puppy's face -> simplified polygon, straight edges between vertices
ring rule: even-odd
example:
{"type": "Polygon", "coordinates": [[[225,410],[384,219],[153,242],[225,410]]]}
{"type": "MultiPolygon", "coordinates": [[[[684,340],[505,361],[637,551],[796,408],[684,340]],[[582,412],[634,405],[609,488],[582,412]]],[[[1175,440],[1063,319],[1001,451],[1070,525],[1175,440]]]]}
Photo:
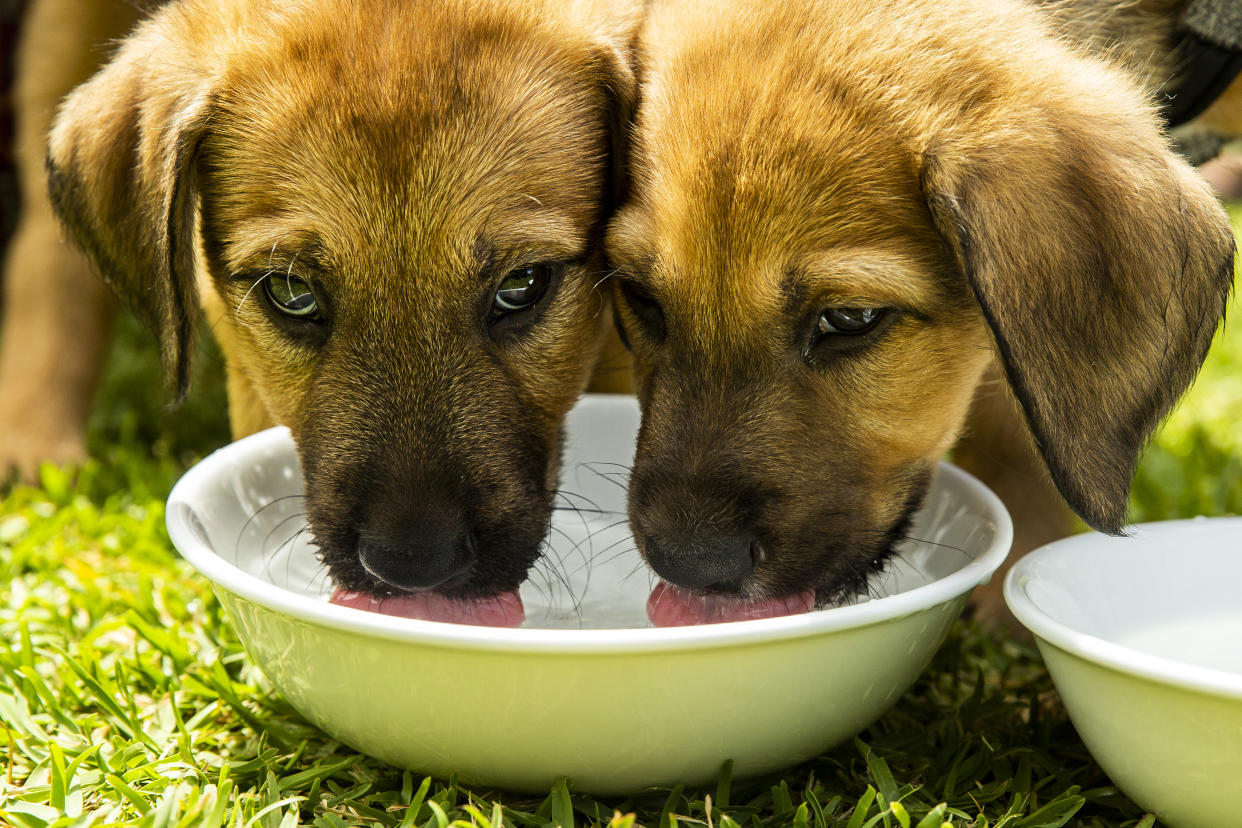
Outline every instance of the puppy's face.
{"type": "Polygon", "coordinates": [[[644,419],[631,481],[630,516],[640,548],[657,573],[679,587],[761,600],[815,594],[821,600],[858,586],[903,536],[937,461],[955,440],[984,369],[998,359],[1060,489],[1088,523],[1115,531],[1124,518],[1126,488],[1139,445],[1200,363],[1229,289],[1233,248],[1227,220],[1202,182],[1170,154],[1139,92],[1102,64],[1067,53],[1020,5],[916,2],[903,9],[818,0],[775,6],[737,0],[722,5],[668,4],[651,15],[641,44],[644,97],[637,116],[631,199],[608,230],[618,323],[634,353],[644,419]]]}
{"type": "Polygon", "coordinates": [[[928,483],[933,465],[951,444],[990,353],[985,324],[935,232],[908,164],[893,148],[871,147],[864,163],[851,163],[849,143],[808,135],[791,163],[802,175],[775,191],[762,156],[719,150],[716,163],[650,168],[651,185],[618,216],[610,232],[609,250],[620,273],[615,280],[617,316],[639,366],[637,381],[644,417],[630,489],[631,523],[646,557],[659,575],[681,586],[761,598],[815,589],[821,600],[858,586],[904,531],[928,483]]]}
{"type": "MultiPolygon", "coordinates": [[[[184,20],[168,14],[158,34],[204,64],[190,71],[198,88],[185,129],[172,162],[168,247],[176,247],[182,211],[197,213],[207,285],[214,298],[232,366],[245,374],[272,419],[291,428],[303,462],[310,527],[336,582],[347,590],[383,594],[432,589],[453,596],[484,596],[515,589],[536,557],[550,517],[563,417],[586,382],[606,315],[596,254],[610,182],[610,124],[620,85],[614,54],[552,11],[515,11],[503,5],[361,3],[344,9],[337,3],[309,3],[292,12],[233,10],[241,19],[201,44],[185,21],[205,9],[183,3],[184,20]],[[224,57],[202,58],[225,43],[224,57]]],[[[53,141],[54,176],[72,182],[81,174],[69,145],[79,125],[72,100],[53,141]]],[[[69,196],[61,208],[96,249],[112,243],[93,222],[82,231],[81,211],[69,196]]],[[[173,298],[187,275],[173,262],[173,298]]]]}
{"type": "Polygon", "coordinates": [[[449,43],[412,32],[389,32],[397,41],[378,48],[364,42],[374,32],[358,28],[353,44],[335,37],[258,56],[227,79],[216,118],[199,151],[204,221],[214,283],[241,344],[237,355],[276,421],[290,425],[304,461],[311,525],[337,582],[350,589],[430,588],[485,593],[514,588],[534,561],[549,518],[561,420],[584,383],[602,315],[591,242],[604,197],[605,100],[585,58],[519,27],[448,29],[449,43]]]}

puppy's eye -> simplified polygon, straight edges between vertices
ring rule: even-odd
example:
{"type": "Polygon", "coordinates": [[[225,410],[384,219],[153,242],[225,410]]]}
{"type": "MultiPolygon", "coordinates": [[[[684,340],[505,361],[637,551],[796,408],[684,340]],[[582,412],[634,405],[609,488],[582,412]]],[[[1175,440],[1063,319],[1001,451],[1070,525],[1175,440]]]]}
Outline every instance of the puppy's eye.
{"type": "Polygon", "coordinates": [[[874,329],[885,316],[887,309],[883,308],[830,308],[823,311],[818,318],[816,330],[819,335],[859,335],[874,329]]]}
{"type": "Polygon", "coordinates": [[[530,265],[510,271],[500,283],[494,297],[493,304],[494,311],[499,314],[506,314],[528,309],[537,303],[544,295],[553,275],[554,265],[547,263],[530,265]]]}
{"type": "Polygon", "coordinates": [[[319,318],[319,308],[318,303],[308,284],[304,280],[292,275],[276,273],[263,277],[263,290],[272,306],[281,313],[294,318],[311,320],[319,318]]]}
{"type": "Polygon", "coordinates": [[[822,310],[815,320],[809,341],[804,347],[803,356],[808,362],[816,363],[866,348],[897,316],[893,309],[880,307],[864,308],[849,308],[835,307],[822,310]]]}
{"type": "Polygon", "coordinates": [[[621,293],[634,316],[638,318],[648,335],[658,342],[662,340],[665,334],[665,323],[663,310],[659,304],[649,292],[641,285],[628,278],[622,278],[618,280],[621,293]]]}

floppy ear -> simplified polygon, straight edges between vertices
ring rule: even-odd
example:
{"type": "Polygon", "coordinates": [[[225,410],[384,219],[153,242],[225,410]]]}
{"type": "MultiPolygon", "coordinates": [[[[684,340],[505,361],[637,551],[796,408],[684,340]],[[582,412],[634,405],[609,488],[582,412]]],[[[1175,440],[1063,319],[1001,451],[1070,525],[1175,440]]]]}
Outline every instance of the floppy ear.
{"type": "Polygon", "coordinates": [[[1128,114],[1107,103],[1088,100],[1083,108],[967,140],[953,139],[931,148],[925,157],[921,184],[934,221],[974,293],[990,327],[1009,382],[1059,490],[1076,513],[1095,529],[1118,534],[1125,520],[1127,496],[1137,458],[1150,433],[1195,376],[1221,319],[1233,277],[1235,243],[1228,218],[1205,182],[1169,151],[1148,110],[1140,103],[1128,114]]]}
{"type": "Polygon", "coordinates": [[[188,387],[191,348],[198,307],[194,275],[197,193],[193,162],[209,116],[209,94],[196,76],[168,62],[169,49],[158,27],[149,23],[133,36],[106,67],[66,98],[52,127],[47,161],[51,199],[56,212],[120,298],[133,309],[159,339],[165,375],[180,402],[188,387]]]}

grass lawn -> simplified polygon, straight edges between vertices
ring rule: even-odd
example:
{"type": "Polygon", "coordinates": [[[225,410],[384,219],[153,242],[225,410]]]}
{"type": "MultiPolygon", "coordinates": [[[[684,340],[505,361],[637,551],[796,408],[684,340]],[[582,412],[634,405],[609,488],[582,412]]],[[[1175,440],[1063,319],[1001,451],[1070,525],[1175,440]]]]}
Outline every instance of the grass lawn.
{"type": "MultiPolygon", "coordinates": [[[[195,392],[188,406],[169,416],[160,410],[155,360],[143,336],[126,323],[90,431],[96,460],[75,476],[46,468],[41,486],[0,493],[0,663],[0,745],[6,768],[0,783],[0,824],[19,826],[135,825],[150,826],[336,826],[561,825],[749,825],[1024,828],[1061,825],[1150,827],[1156,822],[1113,788],[1080,743],[1032,646],[987,635],[960,621],[928,671],[891,711],[853,742],[772,778],[741,783],[726,774],[709,790],[656,790],[625,800],[596,801],[562,784],[535,798],[459,786],[452,780],[422,778],[356,754],[305,723],[267,683],[244,653],[206,583],[173,553],[163,525],[163,498],[186,465],[226,439],[218,358],[204,348],[195,392]]],[[[1202,375],[1149,450],[1134,485],[1133,517],[1144,520],[1242,511],[1242,335],[1235,324],[1220,336],[1202,375]]]]}

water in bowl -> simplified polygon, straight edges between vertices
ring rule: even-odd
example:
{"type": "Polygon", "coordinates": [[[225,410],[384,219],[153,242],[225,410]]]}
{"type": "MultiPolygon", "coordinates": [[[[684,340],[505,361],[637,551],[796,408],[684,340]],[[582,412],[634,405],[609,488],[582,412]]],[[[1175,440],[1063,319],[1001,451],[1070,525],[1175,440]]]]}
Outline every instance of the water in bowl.
{"type": "Polygon", "coordinates": [[[1242,674],[1242,608],[1216,610],[1181,618],[1161,618],[1158,623],[1126,630],[1115,635],[1116,643],[1156,656],[1207,668],[1242,674]]]}
{"type": "MultiPolygon", "coordinates": [[[[559,510],[555,513],[545,555],[536,563],[520,592],[527,615],[523,627],[605,629],[650,627],[645,604],[657,581],[638,552],[623,512],[559,510]]],[[[233,562],[255,576],[284,589],[326,601],[333,587],[311,541],[299,499],[277,499],[260,510],[244,527],[235,545],[233,562]]],[[[859,603],[922,586],[961,565],[961,551],[941,543],[906,541],[882,572],[874,574],[865,592],[841,603],[859,603]]]]}

